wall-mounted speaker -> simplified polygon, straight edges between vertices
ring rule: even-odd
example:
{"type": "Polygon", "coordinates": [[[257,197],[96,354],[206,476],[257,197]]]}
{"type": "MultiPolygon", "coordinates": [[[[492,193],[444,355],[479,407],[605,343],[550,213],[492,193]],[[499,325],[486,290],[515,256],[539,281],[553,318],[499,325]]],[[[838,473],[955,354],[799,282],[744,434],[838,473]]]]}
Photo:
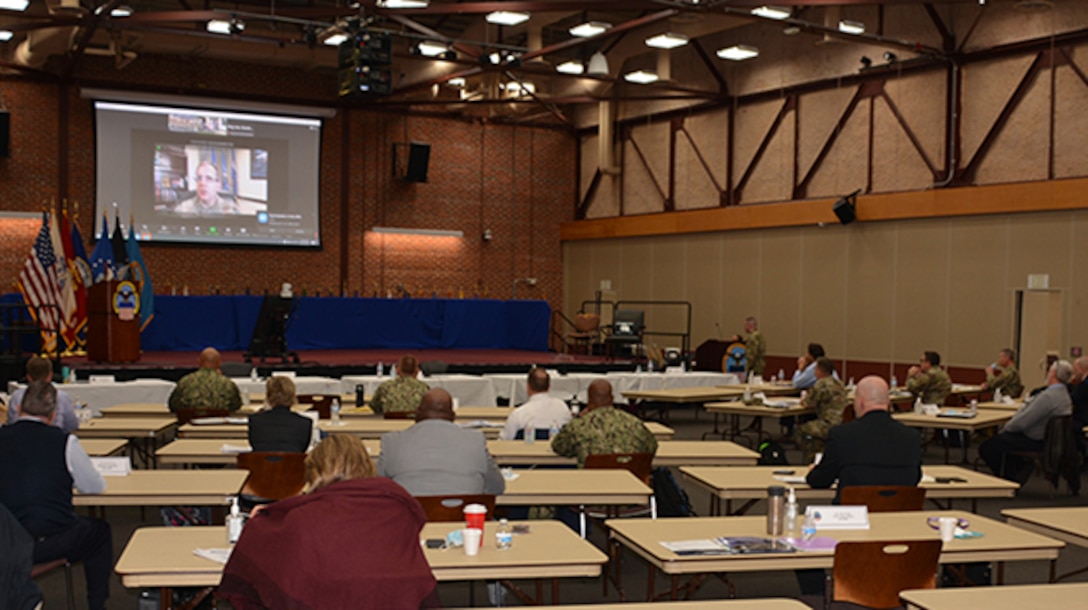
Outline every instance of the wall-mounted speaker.
{"type": "Polygon", "coordinates": [[[854,221],[856,217],[855,209],[851,202],[846,198],[842,198],[835,203],[833,207],[833,211],[842,225],[848,224],[854,221]]]}
{"type": "Polygon", "coordinates": [[[412,142],[409,147],[409,154],[407,167],[405,175],[405,179],[411,182],[426,183],[427,179],[430,150],[430,144],[416,142],[412,142]]]}
{"type": "Polygon", "coordinates": [[[0,157],[6,158],[10,156],[10,113],[7,111],[0,111],[0,157]]]}

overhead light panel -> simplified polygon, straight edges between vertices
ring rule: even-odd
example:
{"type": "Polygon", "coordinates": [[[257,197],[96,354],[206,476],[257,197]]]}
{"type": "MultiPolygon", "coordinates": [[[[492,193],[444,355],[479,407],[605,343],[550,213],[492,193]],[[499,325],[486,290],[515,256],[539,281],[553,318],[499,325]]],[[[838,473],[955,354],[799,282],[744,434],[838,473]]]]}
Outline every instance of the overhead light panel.
{"type": "Polygon", "coordinates": [[[846,34],[855,35],[859,35],[864,33],[866,28],[864,23],[856,21],[846,20],[844,19],[839,22],[838,27],[839,31],[846,34]]]}
{"type": "Polygon", "coordinates": [[[512,26],[517,25],[526,21],[530,18],[530,13],[525,12],[505,11],[498,11],[487,14],[485,18],[487,22],[494,24],[501,25],[512,26]]]}
{"type": "Polygon", "coordinates": [[[741,61],[753,58],[759,56],[759,49],[753,46],[741,44],[719,49],[716,53],[719,58],[735,61],[741,61]]]}
{"type": "Polygon", "coordinates": [[[8,30],[0,30],[0,41],[7,41],[11,40],[13,36],[13,32],[8,30]]]}
{"type": "Polygon", "coordinates": [[[230,21],[224,20],[209,20],[206,25],[206,30],[211,33],[226,35],[231,35],[231,25],[230,21]]]}
{"type": "Polygon", "coordinates": [[[582,62],[572,60],[568,60],[556,66],[556,71],[565,74],[580,75],[584,73],[585,67],[582,62]]]}
{"type": "Polygon", "coordinates": [[[0,0],[0,9],[15,11],[25,11],[29,4],[29,0],[0,0]]]}
{"type": "Polygon", "coordinates": [[[751,14],[763,18],[779,20],[783,20],[791,17],[792,13],[790,7],[767,5],[754,8],[750,12],[751,14]]]}
{"type": "Polygon", "coordinates": [[[418,50],[421,55],[428,57],[434,57],[445,54],[449,49],[447,45],[442,43],[431,41],[423,41],[418,44],[418,50]]]}
{"type": "Polygon", "coordinates": [[[348,39],[347,35],[343,33],[336,33],[327,37],[322,43],[329,46],[339,46],[348,39]]]}
{"type": "Polygon", "coordinates": [[[689,40],[688,36],[681,34],[668,32],[645,39],[645,44],[650,47],[664,49],[671,49],[686,45],[689,40]]]}
{"type": "Polygon", "coordinates": [[[590,21],[572,27],[568,31],[572,36],[579,37],[589,37],[597,35],[611,29],[612,24],[598,21],[590,21]]]}
{"type": "Polygon", "coordinates": [[[378,0],[376,4],[379,8],[394,9],[403,9],[426,8],[429,4],[429,0],[378,0]]]}
{"type": "Polygon", "coordinates": [[[111,10],[110,15],[113,18],[122,18],[130,16],[133,12],[133,10],[130,6],[126,5],[121,5],[111,10]]]}
{"type": "Polygon", "coordinates": [[[623,76],[626,81],[638,84],[647,84],[655,82],[658,80],[658,76],[655,72],[644,70],[639,70],[637,71],[628,73],[623,76]]]}

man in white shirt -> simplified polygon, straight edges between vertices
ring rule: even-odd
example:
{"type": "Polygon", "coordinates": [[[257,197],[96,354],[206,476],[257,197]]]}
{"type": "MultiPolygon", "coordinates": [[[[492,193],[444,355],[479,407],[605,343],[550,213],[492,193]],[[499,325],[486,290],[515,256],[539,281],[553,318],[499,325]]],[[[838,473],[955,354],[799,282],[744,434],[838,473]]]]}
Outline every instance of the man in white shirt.
{"type": "MultiPolygon", "coordinates": [[[[79,421],[75,409],[74,401],[67,392],[58,389],[56,395],[56,414],[52,425],[70,433],[76,431],[79,427],[79,421]]],[[[52,381],[53,375],[52,363],[47,359],[38,356],[34,356],[27,360],[26,369],[27,383],[35,381],[52,381]]],[[[12,394],[9,402],[7,421],[14,423],[19,418],[19,407],[22,401],[26,387],[15,390],[12,394]]]]}
{"type": "Polygon", "coordinates": [[[503,440],[514,440],[519,430],[524,430],[528,428],[549,430],[553,427],[561,428],[571,420],[571,413],[568,407],[563,401],[549,396],[550,378],[545,370],[535,366],[529,373],[527,384],[528,400],[513,411],[507,419],[499,438],[503,440]]]}

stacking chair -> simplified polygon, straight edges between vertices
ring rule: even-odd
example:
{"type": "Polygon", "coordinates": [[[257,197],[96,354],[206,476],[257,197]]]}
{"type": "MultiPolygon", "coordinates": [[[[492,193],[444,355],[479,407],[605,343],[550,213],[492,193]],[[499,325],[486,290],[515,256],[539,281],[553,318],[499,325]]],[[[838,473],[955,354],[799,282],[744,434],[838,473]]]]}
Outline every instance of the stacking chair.
{"type": "Polygon", "coordinates": [[[919,511],[923,509],[925,500],[925,488],[911,486],[849,486],[841,489],[840,500],[841,505],[866,505],[869,512],[919,511]]]}
{"type": "Polygon", "coordinates": [[[575,352],[586,354],[591,354],[593,350],[592,345],[598,342],[600,337],[600,314],[596,313],[590,313],[580,312],[575,316],[574,325],[574,331],[567,333],[567,338],[574,341],[575,352]]]}
{"type": "Polygon", "coordinates": [[[242,491],[242,495],[247,501],[255,504],[266,503],[294,496],[300,493],[305,485],[304,453],[282,452],[250,452],[238,454],[237,463],[239,468],[249,470],[250,474],[242,491]]]}
{"type": "MultiPolygon", "coordinates": [[[[1041,451],[1022,451],[1010,452],[1014,455],[1033,460],[1036,467],[1052,485],[1052,494],[1057,492],[1062,478],[1066,480],[1072,495],[1079,495],[1080,483],[1080,456],[1077,446],[1078,431],[1071,415],[1053,417],[1048,421],[1041,451]]],[[[1003,455],[1001,469],[1004,474],[1006,469],[1003,455]]]]}
{"type": "Polygon", "coordinates": [[[32,566],[30,575],[31,579],[35,579],[48,573],[56,569],[63,567],[65,572],[67,603],[67,609],[73,610],[77,607],[75,601],[72,576],[72,565],[66,557],[49,562],[35,564],[32,566]]]}
{"type": "MultiPolygon", "coordinates": [[[[587,469],[626,469],[653,489],[651,470],[654,453],[627,453],[625,454],[589,454],[583,467],[587,469]]],[[[621,512],[619,507],[611,506],[606,507],[603,512],[586,510],[584,506],[580,510],[580,524],[582,538],[586,538],[586,527],[585,520],[587,516],[596,520],[626,516],[639,516],[648,513],[656,520],[656,498],[650,494],[650,507],[639,507],[621,512]]],[[[610,563],[615,563],[615,582],[619,583],[619,575],[621,571],[622,549],[617,542],[607,538],[606,545],[610,563]]],[[[608,590],[609,570],[607,565],[602,572],[602,584],[603,594],[607,595],[608,590]]],[[[621,590],[621,599],[626,597],[621,590]]]]}
{"type": "Polygon", "coordinates": [[[901,606],[899,593],[908,589],[931,589],[936,587],[936,575],[942,544],[940,540],[908,540],[904,541],[843,541],[836,544],[831,578],[833,586],[826,589],[825,598],[825,608],[829,607],[831,602],[846,602],[876,609],[897,608],[901,606]]]}
{"type": "Polygon", "coordinates": [[[469,504],[481,504],[486,507],[489,516],[494,516],[495,496],[490,494],[469,494],[461,495],[414,496],[423,508],[429,522],[451,522],[464,521],[463,508],[469,504]]]}

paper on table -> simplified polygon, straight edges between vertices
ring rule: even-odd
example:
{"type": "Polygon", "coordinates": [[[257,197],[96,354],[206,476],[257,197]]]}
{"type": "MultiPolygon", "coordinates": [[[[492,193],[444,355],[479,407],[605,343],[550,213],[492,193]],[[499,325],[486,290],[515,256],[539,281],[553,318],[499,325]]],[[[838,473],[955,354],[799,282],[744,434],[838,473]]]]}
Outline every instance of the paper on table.
{"type": "Polygon", "coordinates": [[[785,541],[794,546],[799,552],[812,551],[833,550],[838,542],[836,538],[816,536],[808,540],[801,538],[786,538],[785,541]]]}
{"type": "Polygon", "coordinates": [[[232,454],[247,453],[252,451],[250,447],[246,446],[236,445],[225,443],[221,447],[220,452],[226,454],[232,454]]]}
{"type": "Polygon", "coordinates": [[[129,457],[90,457],[91,461],[96,470],[103,476],[127,476],[131,471],[131,461],[129,457]]]}
{"type": "Polygon", "coordinates": [[[504,423],[484,420],[473,420],[465,422],[458,422],[458,425],[464,428],[500,428],[504,426],[504,423]]]}
{"type": "Polygon", "coordinates": [[[521,475],[517,473],[511,468],[502,468],[500,471],[505,481],[512,481],[518,479],[521,475]]]}
{"type": "Polygon", "coordinates": [[[780,399],[768,400],[764,399],[764,406],[779,408],[789,408],[800,404],[800,399],[780,399]]]}
{"type": "Polygon", "coordinates": [[[923,474],[920,481],[922,483],[935,483],[936,479],[932,476],[931,475],[923,474]]]}
{"type": "Polygon", "coordinates": [[[221,564],[226,564],[230,557],[232,549],[230,548],[197,548],[192,552],[196,555],[221,564]]]}
{"type": "Polygon", "coordinates": [[[701,540],[693,540],[670,542],[659,542],[660,545],[673,552],[679,554],[722,553],[729,553],[730,549],[716,539],[703,539],[701,540]]]}
{"type": "Polygon", "coordinates": [[[807,482],[806,476],[796,475],[773,475],[773,478],[778,481],[786,483],[798,484],[802,484],[807,482]]]}

